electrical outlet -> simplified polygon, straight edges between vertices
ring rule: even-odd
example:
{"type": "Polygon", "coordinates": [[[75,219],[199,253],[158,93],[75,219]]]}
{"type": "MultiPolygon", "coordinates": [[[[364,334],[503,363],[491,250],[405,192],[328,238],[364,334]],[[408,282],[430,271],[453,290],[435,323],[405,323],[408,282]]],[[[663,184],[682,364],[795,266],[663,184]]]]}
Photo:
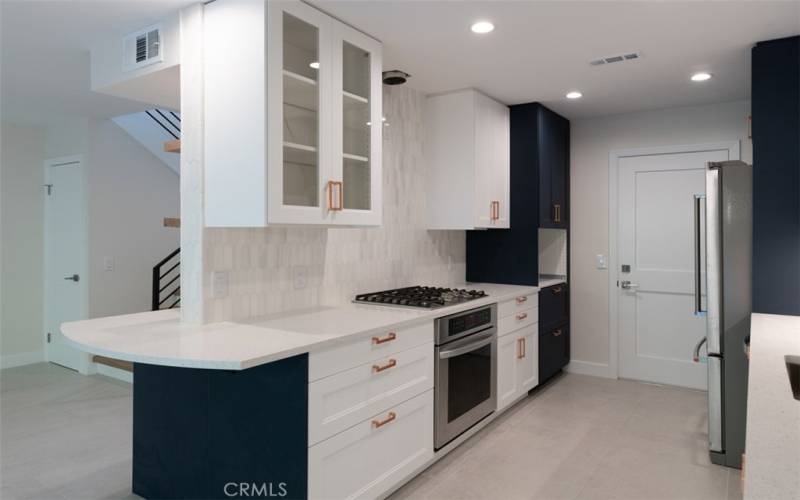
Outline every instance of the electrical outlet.
{"type": "Polygon", "coordinates": [[[229,293],[229,279],[230,275],[229,271],[214,271],[212,275],[212,297],[218,299],[226,298],[229,293]]]}
{"type": "Polygon", "coordinates": [[[105,256],[103,262],[103,267],[106,272],[114,271],[115,265],[114,258],[110,256],[105,256]]]}
{"type": "Polygon", "coordinates": [[[595,258],[596,264],[596,268],[599,269],[607,269],[607,267],[606,256],[602,254],[597,254],[595,258]]]}
{"type": "Polygon", "coordinates": [[[308,270],[308,266],[293,266],[292,269],[293,289],[303,289],[307,287],[308,270]]]}

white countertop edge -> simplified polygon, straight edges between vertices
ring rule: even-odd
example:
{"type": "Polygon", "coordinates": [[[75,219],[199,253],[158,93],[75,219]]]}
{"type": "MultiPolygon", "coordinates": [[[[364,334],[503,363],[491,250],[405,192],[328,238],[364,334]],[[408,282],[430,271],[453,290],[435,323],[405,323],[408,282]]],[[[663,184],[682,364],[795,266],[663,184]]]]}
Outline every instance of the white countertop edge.
{"type": "MultiPolygon", "coordinates": [[[[516,296],[537,293],[540,287],[530,286],[482,284],[471,284],[477,286],[508,289],[507,293],[496,293],[484,298],[440,309],[422,310],[363,304],[351,304],[339,307],[314,309],[315,312],[336,311],[347,314],[356,313],[361,309],[373,312],[407,316],[402,319],[355,331],[325,336],[307,334],[259,325],[270,321],[257,319],[244,322],[222,322],[202,325],[180,324],[180,310],[155,311],[64,323],[60,327],[68,343],[81,351],[130,362],[174,367],[231,370],[242,370],[302,354],[317,351],[372,335],[385,333],[387,329],[406,328],[441,317],[483,306],[508,300],[516,296]],[[208,356],[197,357],[137,352],[137,349],[111,348],[107,345],[114,334],[113,330],[118,328],[135,329],[140,325],[144,328],[151,326],[155,323],[163,323],[164,330],[181,330],[177,333],[166,331],[164,341],[185,341],[184,334],[191,341],[193,336],[201,336],[200,341],[211,335],[236,335],[236,329],[251,335],[260,329],[266,335],[275,335],[274,343],[288,342],[295,344],[290,347],[283,346],[254,348],[254,354],[240,355],[234,359],[208,356]],[[97,336],[104,337],[103,342],[94,340],[97,336]]],[[[285,315],[291,318],[303,317],[304,312],[285,315]]],[[[237,342],[236,337],[231,337],[231,342],[237,342]]]]}

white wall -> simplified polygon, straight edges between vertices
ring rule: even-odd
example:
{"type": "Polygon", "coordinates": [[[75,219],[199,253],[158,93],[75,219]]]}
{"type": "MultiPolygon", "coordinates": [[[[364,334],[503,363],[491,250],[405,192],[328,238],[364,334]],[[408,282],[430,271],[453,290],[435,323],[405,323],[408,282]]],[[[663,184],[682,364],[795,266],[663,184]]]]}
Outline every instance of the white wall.
{"type": "Polygon", "coordinates": [[[608,193],[609,171],[609,153],[614,150],[673,145],[686,145],[737,140],[741,141],[742,160],[752,162],[752,144],[747,137],[748,129],[747,120],[750,110],[749,100],[711,105],[660,110],[572,121],[571,126],[570,206],[571,220],[570,288],[571,308],[571,371],[616,377],[616,370],[609,366],[609,298],[608,283],[610,270],[595,270],[595,254],[609,254],[609,200],[608,193]]]}
{"type": "Polygon", "coordinates": [[[43,323],[42,319],[43,291],[42,261],[43,255],[43,188],[44,134],[41,129],[25,127],[3,122],[0,140],[0,257],[1,274],[0,306],[0,366],[7,367],[43,360],[43,323]]]}
{"type": "Polygon", "coordinates": [[[209,322],[250,317],[323,305],[336,305],[349,302],[355,293],[418,284],[443,284],[464,282],[465,276],[465,231],[427,231],[426,227],[423,146],[424,136],[423,119],[424,94],[405,87],[384,87],[383,108],[389,126],[385,128],[383,148],[383,225],[378,228],[334,228],[207,229],[204,234],[203,265],[206,277],[216,270],[231,271],[230,294],[227,299],[213,299],[209,285],[204,291],[203,319],[209,322]],[[300,290],[294,290],[291,273],[294,265],[308,268],[308,286],[300,290]]]}
{"type": "Polygon", "coordinates": [[[150,310],[151,304],[151,269],[158,261],[179,246],[179,230],[163,227],[162,218],[179,216],[179,179],[170,169],[110,120],[93,120],[77,118],[45,129],[26,128],[2,122],[2,175],[0,182],[2,189],[0,213],[2,220],[2,313],[0,319],[0,351],[3,367],[39,361],[43,359],[43,187],[43,161],[47,159],[79,154],[84,156],[89,223],[89,316],[96,317],[150,310]],[[115,269],[109,272],[104,270],[104,256],[114,257],[115,269]]]}
{"type": "Polygon", "coordinates": [[[145,149],[110,119],[89,122],[87,174],[89,218],[89,317],[97,317],[151,310],[151,270],[156,263],[179,246],[179,229],[163,227],[163,217],[177,217],[179,208],[179,178],[166,165],[145,149]],[[115,269],[111,272],[103,270],[105,256],[114,257],[115,269]]]}

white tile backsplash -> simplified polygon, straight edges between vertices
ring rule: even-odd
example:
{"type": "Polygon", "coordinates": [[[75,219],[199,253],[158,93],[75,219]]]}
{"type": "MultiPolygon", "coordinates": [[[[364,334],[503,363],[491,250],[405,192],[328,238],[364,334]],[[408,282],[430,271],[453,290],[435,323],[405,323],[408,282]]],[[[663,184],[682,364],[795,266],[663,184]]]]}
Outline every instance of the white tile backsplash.
{"type": "Polygon", "coordinates": [[[356,293],[417,284],[442,284],[463,282],[465,278],[465,231],[429,231],[425,229],[425,197],[423,149],[424,133],[422,118],[425,99],[423,94],[404,87],[384,87],[383,104],[387,125],[384,129],[383,160],[383,226],[376,228],[316,228],[206,229],[204,243],[204,271],[208,277],[214,270],[230,270],[230,288],[228,298],[214,300],[209,289],[204,291],[204,318],[209,322],[247,318],[323,305],[336,305],[350,301],[356,293]],[[308,267],[306,289],[294,289],[291,269],[294,265],[308,267]]]}

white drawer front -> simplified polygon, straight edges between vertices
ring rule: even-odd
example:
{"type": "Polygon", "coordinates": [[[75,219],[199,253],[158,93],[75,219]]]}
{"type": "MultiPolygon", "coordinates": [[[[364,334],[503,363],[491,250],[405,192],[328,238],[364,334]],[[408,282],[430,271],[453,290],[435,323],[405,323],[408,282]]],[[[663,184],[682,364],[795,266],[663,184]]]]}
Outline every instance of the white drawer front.
{"type": "Polygon", "coordinates": [[[434,349],[432,341],[408,350],[402,351],[313,382],[309,384],[309,441],[312,445],[348,428],[375,414],[432,388],[434,371],[434,349]]]}
{"type": "Polygon", "coordinates": [[[538,308],[538,293],[525,294],[527,295],[521,295],[510,300],[508,300],[498,304],[498,318],[501,319],[508,316],[511,316],[521,311],[531,308],[538,308]]]}
{"type": "Polygon", "coordinates": [[[314,381],[351,368],[386,357],[391,354],[434,341],[433,322],[429,322],[402,329],[388,329],[372,336],[363,338],[319,352],[312,352],[309,356],[309,381],[314,381]]]}
{"type": "Polygon", "coordinates": [[[430,390],[418,396],[377,414],[349,429],[309,448],[309,474],[308,483],[310,499],[332,499],[375,498],[380,496],[397,483],[433,457],[433,391],[430,390]]]}
{"type": "Polygon", "coordinates": [[[534,324],[538,322],[538,308],[530,308],[517,310],[511,315],[499,318],[498,323],[498,336],[503,336],[521,328],[534,324]]]}

